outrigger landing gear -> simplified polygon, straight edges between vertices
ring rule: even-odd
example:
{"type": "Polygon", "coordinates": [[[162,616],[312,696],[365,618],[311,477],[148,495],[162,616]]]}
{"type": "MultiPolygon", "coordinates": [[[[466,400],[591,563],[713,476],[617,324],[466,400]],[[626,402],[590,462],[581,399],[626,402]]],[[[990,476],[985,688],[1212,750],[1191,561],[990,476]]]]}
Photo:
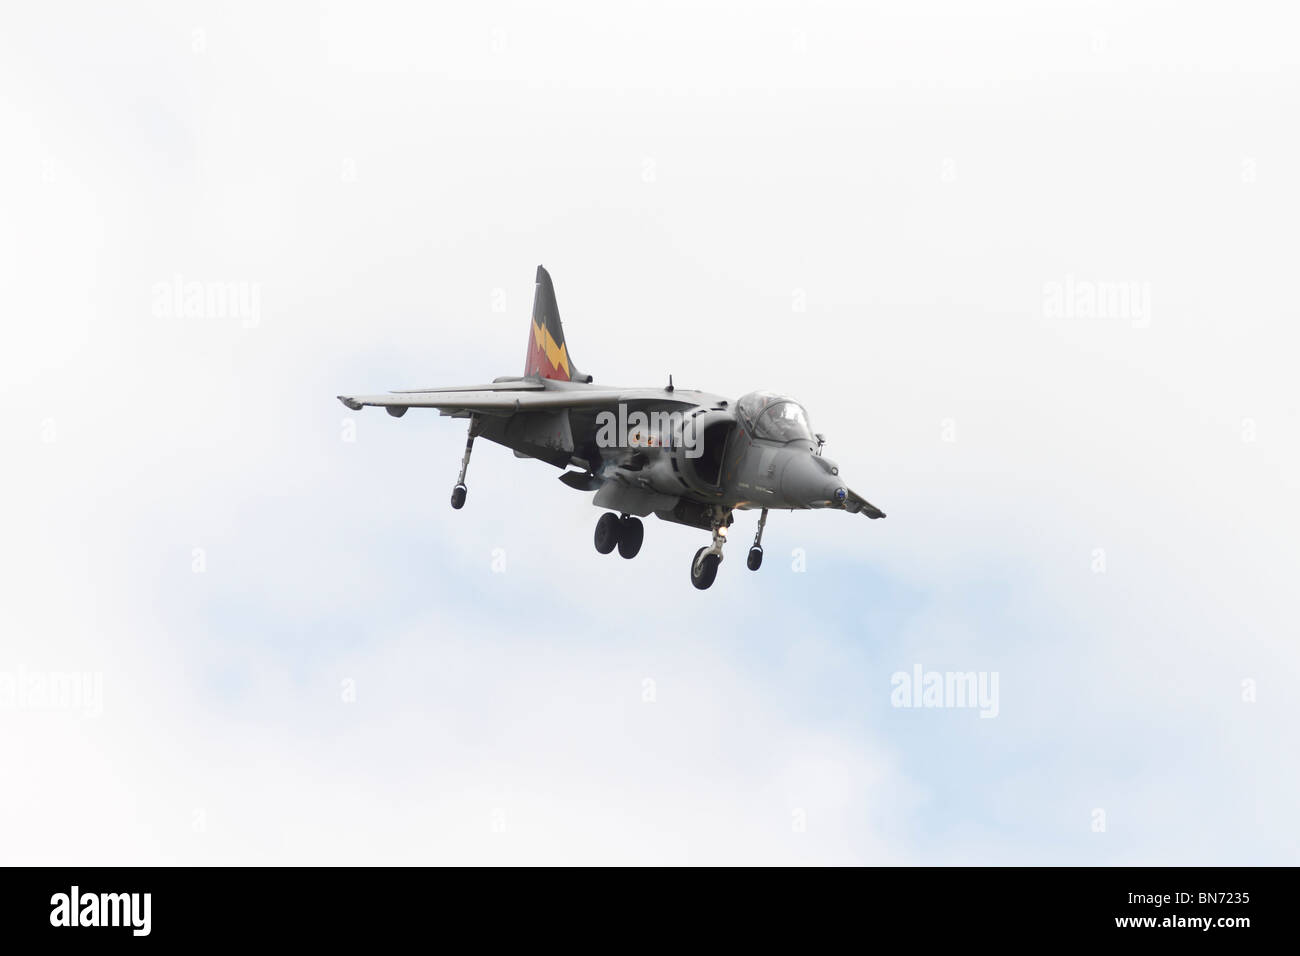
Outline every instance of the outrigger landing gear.
{"type": "Polygon", "coordinates": [[[458,479],[451,496],[451,504],[453,508],[459,510],[464,506],[467,494],[467,488],[465,484],[465,479],[475,438],[478,433],[478,423],[476,418],[471,417],[469,425],[466,446],[458,479]]]}
{"type": "Polygon", "coordinates": [[[747,557],[747,567],[752,571],[757,571],[761,566],[763,555],[763,550],[761,542],[769,509],[764,508],[761,513],[754,542],[747,557]]]}
{"type": "Polygon", "coordinates": [[[701,590],[709,588],[715,580],[718,567],[722,559],[722,548],[726,541],[726,530],[731,521],[731,513],[721,508],[715,508],[714,516],[711,524],[713,539],[710,547],[698,549],[693,559],[691,569],[691,580],[694,587],[701,590]]]}

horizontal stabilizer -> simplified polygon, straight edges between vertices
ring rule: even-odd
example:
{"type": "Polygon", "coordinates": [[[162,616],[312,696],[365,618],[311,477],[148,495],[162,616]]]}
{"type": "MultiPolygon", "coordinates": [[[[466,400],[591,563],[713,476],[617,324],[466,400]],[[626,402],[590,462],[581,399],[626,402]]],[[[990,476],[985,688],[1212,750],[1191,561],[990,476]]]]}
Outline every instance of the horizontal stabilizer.
{"type": "Polygon", "coordinates": [[[601,486],[601,479],[589,473],[576,471],[568,471],[559,476],[559,480],[568,486],[580,491],[595,491],[601,486]]]}
{"type": "Polygon", "coordinates": [[[873,520],[886,517],[885,513],[860,496],[849,490],[843,507],[851,513],[862,513],[873,520]]]}

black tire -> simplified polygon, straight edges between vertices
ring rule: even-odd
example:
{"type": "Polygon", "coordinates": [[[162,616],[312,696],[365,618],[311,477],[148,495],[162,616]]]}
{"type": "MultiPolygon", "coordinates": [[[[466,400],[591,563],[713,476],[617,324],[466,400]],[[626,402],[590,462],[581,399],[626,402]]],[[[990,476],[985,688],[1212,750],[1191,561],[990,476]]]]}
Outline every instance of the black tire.
{"type": "Polygon", "coordinates": [[[747,561],[747,566],[749,570],[756,571],[761,567],[763,556],[763,548],[755,546],[751,548],[748,554],[747,561]]]}
{"type": "Polygon", "coordinates": [[[459,510],[464,506],[467,494],[467,489],[465,485],[461,484],[457,484],[454,488],[451,497],[451,506],[455,509],[459,510]]]}
{"type": "Polygon", "coordinates": [[[644,527],[642,522],[639,518],[629,516],[621,519],[620,524],[618,542],[618,551],[622,558],[629,559],[636,557],[642,545],[644,536],[644,527]]]}
{"type": "Polygon", "coordinates": [[[595,531],[594,542],[597,551],[602,554],[610,554],[618,544],[620,536],[620,528],[619,517],[611,512],[607,512],[598,519],[595,531]]]}
{"type": "Polygon", "coordinates": [[[713,554],[703,554],[709,549],[701,547],[696,553],[691,566],[691,580],[694,587],[701,590],[709,588],[715,580],[718,566],[721,560],[720,556],[713,554]],[[699,565],[699,573],[697,574],[697,565],[699,565]]]}

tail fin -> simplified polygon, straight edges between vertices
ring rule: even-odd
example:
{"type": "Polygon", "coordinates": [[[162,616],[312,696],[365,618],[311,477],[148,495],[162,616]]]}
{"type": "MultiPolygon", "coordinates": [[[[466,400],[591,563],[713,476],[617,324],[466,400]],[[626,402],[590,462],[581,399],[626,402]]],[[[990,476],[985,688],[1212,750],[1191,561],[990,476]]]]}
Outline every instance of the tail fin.
{"type": "Polygon", "coordinates": [[[547,271],[540,264],[537,269],[535,294],[524,376],[536,375],[543,378],[565,381],[591,381],[591,377],[580,373],[572,364],[565,341],[552,281],[547,271]]]}

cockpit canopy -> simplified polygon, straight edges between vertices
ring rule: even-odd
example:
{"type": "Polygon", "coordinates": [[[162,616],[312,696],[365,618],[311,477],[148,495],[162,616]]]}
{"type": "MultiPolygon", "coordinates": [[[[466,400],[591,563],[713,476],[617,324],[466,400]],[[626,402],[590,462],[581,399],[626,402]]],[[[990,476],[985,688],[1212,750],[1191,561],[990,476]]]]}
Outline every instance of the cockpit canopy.
{"type": "Polygon", "coordinates": [[[742,397],[736,407],[745,424],[755,438],[784,443],[796,440],[814,440],[806,413],[801,405],[791,399],[768,392],[753,392],[742,397]]]}

